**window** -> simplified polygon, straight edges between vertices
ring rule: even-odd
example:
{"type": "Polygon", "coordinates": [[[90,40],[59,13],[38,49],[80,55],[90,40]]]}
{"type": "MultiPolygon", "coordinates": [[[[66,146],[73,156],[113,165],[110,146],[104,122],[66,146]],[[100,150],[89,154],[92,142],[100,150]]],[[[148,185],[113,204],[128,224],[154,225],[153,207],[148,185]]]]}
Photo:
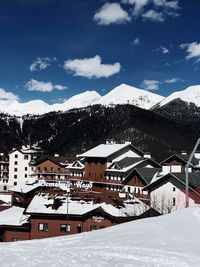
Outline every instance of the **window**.
{"type": "Polygon", "coordinates": [[[97,230],[97,226],[95,225],[91,225],[90,227],[90,231],[97,230]]]}
{"type": "Polygon", "coordinates": [[[173,206],[177,205],[176,204],[176,199],[177,198],[173,197],[173,206]]]}
{"type": "Polygon", "coordinates": [[[27,174],[25,174],[25,178],[27,178],[27,174]]]}
{"type": "Polygon", "coordinates": [[[5,192],[7,190],[7,186],[4,186],[3,189],[5,192]]]}
{"type": "Polygon", "coordinates": [[[17,165],[19,163],[16,161],[14,161],[14,165],[17,165]]]}
{"type": "Polygon", "coordinates": [[[14,172],[17,172],[18,169],[16,168],[14,168],[14,172]]]}
{"type": "Polygon", "coordinates": [[[39,223],[38,226],[38,230],[41,231],[48,231],[48,223],[39,223]]]}
{"type": "Polygon", "coordinates": [[[28,155],[24,155],[24,159],[27,160],[28,160],[28,155]]]}
{"type": "Polygon", "coordinates": [[[69,224],[61,224],[60,227],[60,232],[70,232],[71,230],[71,225],[69,224]]]}
{"type": "Polygon", "coordinates": [[[27,171],[27,169],[29,168],[25,167],[25,171],[27,171]]]}
{"type": "Polygon", "coordinates": [[[173,187],[173,191],[176,191],[176,187],[173,187]]]}
{"type": "Polygon", "coordinates": [[[12,238],[11,241],[13,242],[22,241],[22,239],[18,238],[12,238]]]}
{"type": "Polygon", "coordinates": [[[18,158],[18,154],[16,154],[15,153],[14,158],[18,158]]]}
{"type": "Polygon", "coordinates": [[[17,179],[17,175],[14,175],[14,179],[17,179]]]}
{"type": "Polygon", "coordinates": [[[18,185],[17,184],[17,182],[14,182],[14,186],[18,185]]]}

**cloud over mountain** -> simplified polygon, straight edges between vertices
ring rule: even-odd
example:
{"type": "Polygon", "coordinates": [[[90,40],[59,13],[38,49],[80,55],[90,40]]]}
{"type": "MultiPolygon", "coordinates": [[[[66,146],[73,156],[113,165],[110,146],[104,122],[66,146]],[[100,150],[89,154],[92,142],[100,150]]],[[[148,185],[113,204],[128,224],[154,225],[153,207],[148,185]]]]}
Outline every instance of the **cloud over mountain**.
{"type": "Polygon", "coordinates": [[[34,79],[32,79],[26,83],[25,87],[30,91],[35,91],[46,92],[50,92],[54,90],[63,90],[67,88],[66,86],[63,86],[59,84],[54,85],[54,84],[51,83],[53,82],[48,82],[38,81],[34,79]]]}
{"type": "Polygon", "coordinates": [[[101,60],[102,61],[100,56],[96,55],[95,57],[91,58],[78,59],[68,60],[64,62],[64,69],[67,70],[74,72],[74,76],[80,76],[85,77],[90,79],[93,78],[100,78],[104,77],[106,78],[120,72],[121,66],[119,62],[117,62],[113,64],[102,64],[101,60]]]}

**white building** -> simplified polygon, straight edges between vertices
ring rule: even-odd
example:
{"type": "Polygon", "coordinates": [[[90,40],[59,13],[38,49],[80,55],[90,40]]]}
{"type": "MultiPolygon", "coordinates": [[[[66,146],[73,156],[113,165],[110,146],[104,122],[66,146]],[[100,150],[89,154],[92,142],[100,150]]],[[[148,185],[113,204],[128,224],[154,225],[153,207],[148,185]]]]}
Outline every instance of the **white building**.
{"type": "Polygon", "coordinates": [[[8,183],[9,187],[19,184],[22,184],[27,182],[33,172],[32,168],[29,165],[30,161],[35,158],[43,155],[43,151],[39,149],[35,148],[31,148],[30,146],[24,146],[20,149],[13,149],[9,154],[9,178],[8,183]]]}
{"type": "MultiPolygon", "coordinates": [[[[143,188],[143,190],[149,190],[150,196],[151,206],[161,213],[168,213],[172,211],[186,207],[186,193],[185,176],[185,172],[175,172],[173,173],[164,173],[160,176],[154,178],[150,184],[143,188]]],[[[189,205],[190,207],[200,203],[200,172],[190,172],[189,175],[189,205]]]]}

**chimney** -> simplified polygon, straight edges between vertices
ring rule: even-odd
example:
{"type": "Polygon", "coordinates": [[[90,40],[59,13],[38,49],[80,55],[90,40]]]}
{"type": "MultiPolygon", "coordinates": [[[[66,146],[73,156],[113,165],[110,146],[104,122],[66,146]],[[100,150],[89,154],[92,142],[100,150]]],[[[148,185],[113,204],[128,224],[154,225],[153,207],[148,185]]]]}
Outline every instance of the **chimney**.
{"type": "Polygon", "coordinates": [[[143,157],[146,159],[149,158],[150,159],[151,158],[151,154],[149,152],[145,152],[143,157]]]}

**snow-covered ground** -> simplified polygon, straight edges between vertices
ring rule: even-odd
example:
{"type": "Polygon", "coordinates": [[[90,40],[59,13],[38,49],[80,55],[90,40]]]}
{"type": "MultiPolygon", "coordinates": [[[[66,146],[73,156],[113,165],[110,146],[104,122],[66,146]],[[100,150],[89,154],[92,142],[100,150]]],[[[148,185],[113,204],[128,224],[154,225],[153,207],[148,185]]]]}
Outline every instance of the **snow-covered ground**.
{"type": "Polygon", "coordinates": [[[199,242],[200,234],[200,206],[193,208],[180,210],[171,214],[158,217],[145,219],[127,223],[104,229],[93,232],[79,234],[71,236],[11,243],[4,243],[0,244],[0,266],[24,266],[37,266],[48,267],[52,266],[56,267],[65,266],[123,266],[150,267],[154,266],[169,267],[200,267],[200,246],[199,242]]]}

